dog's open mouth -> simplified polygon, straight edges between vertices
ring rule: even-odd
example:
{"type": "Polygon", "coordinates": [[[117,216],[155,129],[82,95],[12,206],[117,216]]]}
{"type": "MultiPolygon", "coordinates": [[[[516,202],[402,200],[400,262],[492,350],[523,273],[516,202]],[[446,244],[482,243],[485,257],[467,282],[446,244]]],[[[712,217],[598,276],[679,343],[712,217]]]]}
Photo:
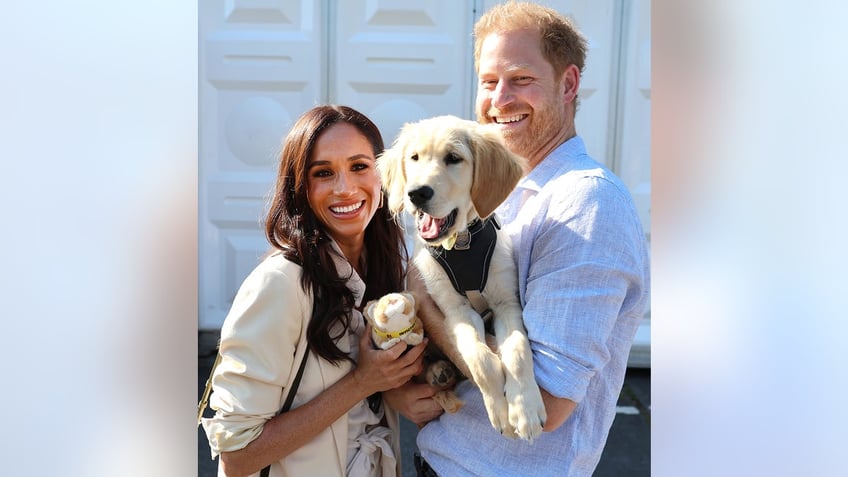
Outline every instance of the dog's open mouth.
{"type": "Polygon", "coordinates": [[[459,209],[455,209],[444,218],[436,218],[420,210],[417,219],[417,226],[420,237],[426,241],[431,242],[437,241],[445,236],[449,231],[454,223],[459,209]]]}

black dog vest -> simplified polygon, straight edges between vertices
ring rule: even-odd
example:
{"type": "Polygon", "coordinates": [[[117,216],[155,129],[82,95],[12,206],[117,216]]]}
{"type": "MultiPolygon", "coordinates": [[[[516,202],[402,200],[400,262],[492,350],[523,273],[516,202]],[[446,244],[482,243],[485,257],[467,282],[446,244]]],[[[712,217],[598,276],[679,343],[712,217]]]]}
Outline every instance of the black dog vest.
{"type": "Polygon", "coordinates": [[[484,220],[477,219],[467,228],[467,236],[460,235],[452,249],[447,250],[440,246],[436,247],[428,247],[430,254],[444,269],[456,291],[466,297],[466,291],[475,291],[482,292],[486,285],[488,276],[490,262],[497,242],[497,231],[501,228],[494,214],[484,220]]]}

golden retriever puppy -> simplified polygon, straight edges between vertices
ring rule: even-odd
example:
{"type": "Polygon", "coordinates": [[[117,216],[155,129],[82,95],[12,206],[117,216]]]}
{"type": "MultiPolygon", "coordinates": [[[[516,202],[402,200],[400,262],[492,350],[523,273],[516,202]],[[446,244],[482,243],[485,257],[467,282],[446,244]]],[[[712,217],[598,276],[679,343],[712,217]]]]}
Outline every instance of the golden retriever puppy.
{"type": "Polygon", "coordinates": [[[489,418],[494,428],[507,437],[518,436],[529,441],[540,435],[546,418],[545,408],[534,375],[531,349],[522,320],[522,313],[517,294],[517,275],[512,257],[509,237],[502,232],[492,213],[511,191],[524,173],[525,161],[507,149],[496,131],[480,124],[452,116],[442,116],[404,125],[395,143],[377,159],[390,210],[396,215],[406,211],[414,217],[416,225],[416,245],[413,259],[430,295],[445,316],[444,324],[471,374],[470,378],[481,390],[489,418]],[[485,343],[486,320],[490,320],[497,347],[497,354],[485,343]]]}

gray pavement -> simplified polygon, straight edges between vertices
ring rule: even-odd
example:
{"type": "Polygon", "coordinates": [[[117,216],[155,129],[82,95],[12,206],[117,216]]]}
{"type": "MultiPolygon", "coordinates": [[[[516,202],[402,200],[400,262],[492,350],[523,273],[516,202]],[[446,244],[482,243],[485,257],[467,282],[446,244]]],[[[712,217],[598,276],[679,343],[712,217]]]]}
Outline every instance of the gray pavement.
{"type": "MultiPolygon", "coordinates": [[[[624,384],[618,403],[618,412],[610,432],[606,447],[594,477],[641,477],[650,476],[650,370],[632,368],[627,371],[624,384]]],[[[215,357],[215,347],[218,337],[216,332],[199,332],[198,343],[198,399],[201,394],[215,357]]],[[[414,424],[402,419],[401,426],[401,439],[403,470],[404,477],[414,477],[415,473],[412,460],[413,453],[416,449],[415,438],[418,430],[414,424]]],[[[217,473],[217,461],[211,461],[206,435],[198,427],[198,477],[215,477],[217,473]]]]}

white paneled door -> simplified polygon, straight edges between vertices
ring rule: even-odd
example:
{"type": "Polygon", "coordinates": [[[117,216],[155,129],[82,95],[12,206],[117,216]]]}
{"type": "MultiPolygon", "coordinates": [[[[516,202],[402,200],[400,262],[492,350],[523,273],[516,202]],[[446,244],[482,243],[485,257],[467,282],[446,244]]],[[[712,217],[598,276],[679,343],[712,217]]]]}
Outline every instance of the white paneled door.
{"type": "MultiPolygon", "coordinates": [[[[199,92],[200,96],[199,177],[199,329],[220,329],[237,289],[268,248],[261,225],[276,173],[276,154],[295,117],[320,102],[351,105],[375,120],[389,146],[403,123],[448,113],[472,119],[476,82],[471,31],[476,19],[498,0],[434,0],[415,2],[404,0],[206,0],[199,3],[199,92]]],[[[539,0],[543,3],[571,16],[589,40],[589,52],[579,94],[581,103],[576,120],[578,133],[583,136],[592,155],[618,173],[632,191],[647,230],[650,223],[650,0],[539,0]]],[[[642,333],[649,341],[649,321],[642,333]]]]}
{"type": "Polygon", "coordinates": [[[311,0],[210,0],[199,3],[199,92],[200,96],[199,175],[199,286],[199,328],[204,329],[219,329],[241,282],[267,248],[260,226],[260,220],[275,173],[275,157],[284,134],[294,118],[322,97],[325,83],[321,69],[315,67],[324,63],[326,39],[323,2],[311,0]]]}

